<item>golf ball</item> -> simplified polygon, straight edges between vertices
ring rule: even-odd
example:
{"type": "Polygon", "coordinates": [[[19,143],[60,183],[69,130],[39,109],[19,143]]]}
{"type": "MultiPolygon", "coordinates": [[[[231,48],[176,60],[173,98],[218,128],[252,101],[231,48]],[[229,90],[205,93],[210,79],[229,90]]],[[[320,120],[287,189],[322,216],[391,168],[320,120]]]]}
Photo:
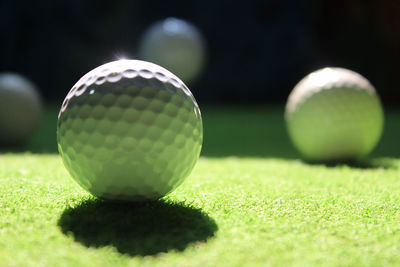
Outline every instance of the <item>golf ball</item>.
{"type": "Polygon", "coordinates": [[[202,144],[202,122],[200,110],[192,94],[183,82],[169,71],[157,65],[148,62],[136,60],[119,60],[99,66],[82,77],[72,88],[64,100],[59,114],[57,129],[58,148],[66,168],[79,185],[94,195],[104,199],[128,201],[155,200],[165,195],[177,187],[190,173],[199,157],[202,144]]]}
{"type": "Polygon", "coordinates": [[[147,29],[143,35],[140,42],[138,54],[141,59],[158,64],[168,69],[175,74],[186,83],[190,83],[194,81],[199,77],[204,66],[205,52],[205,44],[203,36],[195,26],[185,20],[174,18],[168,18],[164,20],[156,22],[147,29]]]}
{"type": "Polygon", "coordinates": [[[297,84],[289,96],[286,106],[285,117],[289,135],[295,146],[306,159],[320,161],[330,161],[353,160],[366,155],[371,152],[378,142],[382,134],[384,118],[382,106],[375,90],[369,81],[356,72],[341,68],[324,68],[308,75],[297,84]]]}
{"type": "Polygon", "coordinates": [[[37,89],[31,81],[20,75],[15,73],[0,73],[0,145],[22,145],[28,142],[30,138],[38,127],[40,123],[42,116],[41,100],[37,89]]]}

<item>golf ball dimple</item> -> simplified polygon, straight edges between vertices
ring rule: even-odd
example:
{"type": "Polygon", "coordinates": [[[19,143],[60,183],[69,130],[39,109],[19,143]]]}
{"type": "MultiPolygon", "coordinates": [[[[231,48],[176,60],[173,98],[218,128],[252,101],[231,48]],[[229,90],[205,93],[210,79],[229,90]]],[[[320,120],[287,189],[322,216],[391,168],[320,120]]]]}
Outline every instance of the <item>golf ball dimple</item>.
{"type": "Polygon", "coordinates": [[[175,74],[186,83],[190,83],[198,79],[204,66],[206,52],[204,39],[200,31],[192,24],[184,20],[171,17],[161,21],[156,22],[147,29],[141,38],[138,54],[141,59],[156,63],[168,69],[175,74]]]}
{"type": "Polygon", "coordinates": [[[0,76],[0,144],[9,145],[19,145],[27,143],[39,126],[42,116],[42,109],[40,96],[36,87],[33,83],[21,75],[14,73],[2,73],[0,76]]]}
{"type": "Polygon", "coordinates": [[[366,155],[372,151],[380,139],[383,129],[384,116],[382,106],[374,88],[369,81],[356,72],[341,68],[324,68],[308,75],[297,84],[289,96],[286,106],[285,115],[289,136],[294,145],[303,156],[310,160],[322,161],[353,160],[366,155]]]}
{"type": "Polygon", "coordinates": [[[192,94],[182,81],[169,71],[157,65],[148,62],[136,60],[120,60],[105,64],[91,71],[80,79],[72,88],[63,102],[59,115],[57,129],[58,148],[67,169],[73,178],[85,189],[94,195],[104,199],[128,201],[155,200],[167,194],[179,185],[191,172],[200,154],[203,133],[201,114],[198,106],[192,94]]]}

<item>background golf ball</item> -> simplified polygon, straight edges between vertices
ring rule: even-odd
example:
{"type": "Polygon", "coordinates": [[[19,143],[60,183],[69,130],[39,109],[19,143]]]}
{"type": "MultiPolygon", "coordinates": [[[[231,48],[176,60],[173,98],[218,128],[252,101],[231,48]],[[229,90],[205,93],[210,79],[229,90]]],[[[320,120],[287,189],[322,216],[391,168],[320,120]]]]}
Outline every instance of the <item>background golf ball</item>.
{"type": "Polygon", "coordinates": [[[365,155],[372,151],[381,137],[383,126],[383,109],[374,88],[369,81],[357,73],[343,68],[324,68],[308,75],[297,84],[289,96],[287,103],[285,116],[289,135],[295,146],[305,157],[311,160],[342,160],[355,159],[365,155]]]}
{"type": "Polygon", "coordinates": [[[2,73],[0,76],[0,145],[16,145],[25,144],[35,132],[39,125],[42,117],[41,103],[39,94],[32,82],[20,75],[15,73],[2,73]]]}
{"type": "Polygon", "coordinates": [[[57,131],[58,147],[64,163],[73,178],[84,188],[98,197],[114,200],[153,200],[163,196],[178,186],[188,176],[198,159],[202,144],[202,122],[199,108],[192,94],[182,81],[173,74],[160,66],[147,62],[135,60],[121,60],[105,64],[89,72],[74,85],[63,102],[59,115],[57,131]]]}
{"type": "Polygon", "coordinates": [[[175,18],[169,18],[152,24],[145,32],[141,39],[139,47],[139,57],[144,60],[156,63],[168,69],[175,74],[186,83],[190,83],[196,80],[199,76],[203,68],[205,61],[205,47],[204,40],[199,30],[193,25],[186,21],[175,18]]]}

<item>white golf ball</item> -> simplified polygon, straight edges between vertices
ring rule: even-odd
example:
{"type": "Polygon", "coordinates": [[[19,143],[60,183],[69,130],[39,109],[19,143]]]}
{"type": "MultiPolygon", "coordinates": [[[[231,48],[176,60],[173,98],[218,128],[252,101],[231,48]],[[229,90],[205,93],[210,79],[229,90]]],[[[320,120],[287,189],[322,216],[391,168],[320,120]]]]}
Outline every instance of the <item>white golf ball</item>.
{"type": "Polygon", "coordinates": [[[309,160],[326,161],[354,160],[366,155],[372,151],[380,139],[383,129],[384,118],[383,111],[379,98],[374,88],[369,81],[356,72],[341,68],[324,68],[308,75],[297,84],[289,96],[286,106],[285,117],[289,135],[294,145],[303,156],[309,160]]]}
{"type": "Polygon", "coordinates": [[[0,144],[5,145],[19,145],[27,143],[38,127],[40,123],[42,115],[41,101],[38,91],[32,82],[20,75],[15,73],[0,73],[0,144]]]}
{"type": "Polygon", "coordinates": [[[159,199],[179,186],[190,173],[198,159],[202,144],[203,131],[200,110],[192,94],[183,82],[169,71],[155,64],[137,60],[119,60],[99,66],[82,77],[72,88],[66,97],[60,110],[57,127],[58,148],[65,166],[77,183],[94,195],[104,199],[134,201],[159,199]]]}
{"type": "Polygon", "coordinates": [[[141,59],[155,63],[171,71],[186,83],[190,83],[198,79],[204,66],[206,53],[204,39],[200,31],[192,24],[184,20],[175,18],[168,18],[164,20],[156,22],[149,27],[142,36],[139,47],[139,57],[141,59]]]}

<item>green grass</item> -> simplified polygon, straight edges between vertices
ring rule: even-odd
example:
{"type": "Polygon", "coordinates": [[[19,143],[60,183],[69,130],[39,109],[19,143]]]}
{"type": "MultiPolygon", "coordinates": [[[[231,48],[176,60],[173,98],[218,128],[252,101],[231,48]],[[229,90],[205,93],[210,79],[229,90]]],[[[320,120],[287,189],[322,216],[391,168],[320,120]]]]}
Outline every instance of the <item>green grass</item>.
{"type": "Polygon", "coordinates": [[[320,164],[309,164],[299,160],[286,135],[282,115],[282,108],[203,108],[205,136],[203,154],[189,178],[173,193],[158,202],[129,204],[106,203],[95,199],[74,183],[64,168],[56,152],[53,129],[56,110],[49,111],[45,124],[28,148],[33,153],[0,153],[0,266],[252,266],[319,266],[398,266],[400,262],[400,160],[398,148],[400,132],[400,111],[394,110],[387,113],[384,137],[374,153],[356,165],[339,164],[331,166],[320,164]]]}

